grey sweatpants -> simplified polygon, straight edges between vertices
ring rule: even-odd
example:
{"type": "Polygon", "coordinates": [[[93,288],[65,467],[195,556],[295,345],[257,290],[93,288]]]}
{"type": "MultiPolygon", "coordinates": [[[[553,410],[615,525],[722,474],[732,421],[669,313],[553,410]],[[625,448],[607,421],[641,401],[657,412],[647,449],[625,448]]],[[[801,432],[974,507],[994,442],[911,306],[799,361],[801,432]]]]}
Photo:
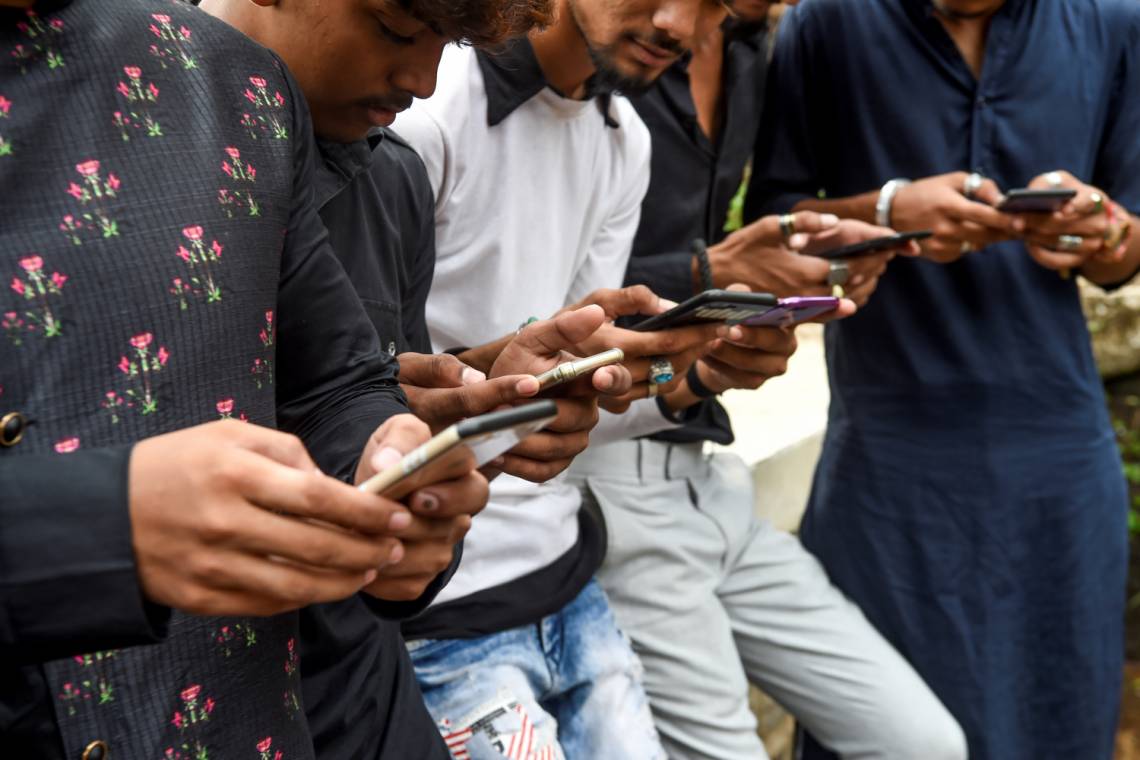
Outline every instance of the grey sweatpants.
{"type": "Polygon", "coordinates": [[[793,537],[754,517],[752,480],[746,465],[733,454],[704,455],[699,444],[672,445],[650,441],[626,441],[589,448],[574,464],[570,476],[592,492],[603,512],[609,536],[608,555],[599,576],[620,626],[629,635],[645,669],[645,683],[658,729],[671,759],[745,760],[766,757],[748,701],[749,681],[768,693],[821,741],[846,760],[963,760],[968,752],[960,726],[904,659],[880,636],[855,605],[833,586],[819,562],[793,537]]]}

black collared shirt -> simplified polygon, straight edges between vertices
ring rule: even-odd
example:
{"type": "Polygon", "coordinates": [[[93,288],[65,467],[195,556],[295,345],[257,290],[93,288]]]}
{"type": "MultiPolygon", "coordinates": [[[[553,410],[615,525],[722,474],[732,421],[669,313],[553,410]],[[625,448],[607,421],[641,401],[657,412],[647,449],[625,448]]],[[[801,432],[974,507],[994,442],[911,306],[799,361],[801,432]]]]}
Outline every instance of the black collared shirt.
{"type": "MultiPolygon", "coordinates": [[[[433,204],[432,191],[421,159],[393,131],[381,129],[367,140],[348,145],[319,141],[321,160],[314,174],[315,198],[335,252],[358,293],[386,351],[431,353],[424,311],[435,263],[433,204]]],[[[406,603],[387,602],[361,594],[343,601],[306,608],[301,615],[301,669],[305,708],[318,760],[413,758],[420,760],[446,760],[450,754],[425,706],[400,631],[399,621],[423,610],[450,578],[458,564],[459,550],[453,563],[417,600],[406,603]]]]}
{"type": "MultiPolygon", "coordinates": [[[[650,131],[653,144],[650,185],[642,205],[642,214],[626,276],[626,284],[646,284],[658,294],[679,302],[695,294],[690,244],[699,237],[711,245],[722,240],[730,202],[740,185],[752,152],[762,106],[768,46],[766,25],[727,25],[725,32],[722,103],[724,109],[720,133],[714,143],[700,127],[691,93],[686,59],[671,66],[647,93],[629,98],[650,131]]],[[[688,412],[684,426],[652,436],[656,439],[672,442],[714,441],[725,445],[734,439],[727,413],[716,400],[709,400],[688,412]]]]}

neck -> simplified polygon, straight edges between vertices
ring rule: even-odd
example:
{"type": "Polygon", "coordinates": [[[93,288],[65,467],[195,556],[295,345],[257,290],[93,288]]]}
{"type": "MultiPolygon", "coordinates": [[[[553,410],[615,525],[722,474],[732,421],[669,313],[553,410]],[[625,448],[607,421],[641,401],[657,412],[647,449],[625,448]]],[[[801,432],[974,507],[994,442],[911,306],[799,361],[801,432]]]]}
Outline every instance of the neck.
{"type": "Polygon", "coordinates": [[[556,16],[554,23],[544,29],[530,33],[529,38],[540,66],[548,82],[557,90],[568,97],[581,98],[585,93],[585,84],[595,71],[586,42],[572,15],[568,0],[557,0],[556,16]]]}

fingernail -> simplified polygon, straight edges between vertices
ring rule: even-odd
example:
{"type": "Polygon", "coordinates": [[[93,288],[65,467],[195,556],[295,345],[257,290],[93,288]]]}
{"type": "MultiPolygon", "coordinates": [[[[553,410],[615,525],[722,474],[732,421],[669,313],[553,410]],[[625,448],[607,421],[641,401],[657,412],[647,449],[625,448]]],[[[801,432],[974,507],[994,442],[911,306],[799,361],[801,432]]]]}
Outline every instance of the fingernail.
{"type": "Polygon", "coordinates": [[[659,298],[659,305],[663,307],[666,310],[676,307],[678,303],[672,300],[665,298],[659,298]]]}
{"type": "Polygon", "coordinates": [[[397,543],[393,548],[389,556],[389,565],[396,564],[401,561],[404,555],[404,548],[401,543],[397,543]]]}
{"type": "Polygon", "coordinates": [[[377,472],[381,472],[396,464],[401,460],[403,455],[396,449],[392,447],[384,447],[373,455],[371,462],[373,469],[377,472]]]}
{"type": "Polygon", "coordinates": [[[417,495],[417,506],[421,511],[431,512],[437,510],[440,504],[439,500],[434,494],[430,493],[421,493],[417,495]]]}
{"type": "Polygon", "coordinates": [[[500,467],[504,465],[506,461],[504,456],[497,456],[490,464],[495,467],[500,467]]]}
{"type": "Polygon", "coordinates": [[[467,385],[477,384],[486,380],[486,375],[482,372],[470,367],[465,367],[461,373],[461,380],[462,384],[467,385]]]}
{"type": "Polygon", "coordinates": [[[854,275],[851,279],[851,287],[856,287],[861,284],[864,280],[863,275],[854,275]]]}
{"type": "Polygon", "coordinates": [[[743,329],[737,326],[734,326],[730,328],[727,336],[729,340],[739,340],[743,338],[744,334],[743,329]]]}
{"type": "Polygon", "coordinates": [[[392,515],[389,522],[389,529],[396,531],[407,528],[411,523],[411,516],[408,512],[401,511],[392,515]]]}
{"type": "Polygon", "coordinates": [[[808,236],[803,233],[795,233],[788,240],[788,246],[793,249],[803,248],[808,243],[808,236]]]}
{"type": "Polygon", "coordinates": [[[614,386],[614,379],[610,372],[597,372],[594,376],[594,385],[597,390],[607,390],[614,386]]]}
{"type": "Polygon", "coordinates": [[[370,570],[365,573],[364,580],[364,584],[367,585],[373,582],[378,576],[378,570],[370,570]]]}
{"type": "Polygon", "coordinates": [[[833,227],[839,223],[839,217],[836,215],[828,213],[820,214],[820,224],[824,227],[833,227]]]}
{"type": "Polygon", "coordinates": [[[516,391],[519,395],[526,396],[532,395],[538,392],[540,387],[537,379],[532,376],[528,376],[516,382],[516,391]]]}

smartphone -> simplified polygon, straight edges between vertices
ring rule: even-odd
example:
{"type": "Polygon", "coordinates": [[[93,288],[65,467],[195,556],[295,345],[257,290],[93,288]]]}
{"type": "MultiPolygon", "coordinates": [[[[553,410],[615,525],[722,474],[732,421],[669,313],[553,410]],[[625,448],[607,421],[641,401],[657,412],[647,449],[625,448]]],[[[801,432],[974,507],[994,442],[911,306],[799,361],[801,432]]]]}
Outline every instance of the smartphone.
{"type": "Polygon", "coordinates": [[[751,317],[769,310],[778,304],[777,298],[771,294],[729,291],[714,289],[704,291],[663,313],[646,319],[632,326],[632,330],[645,332],[662,330],[702,323],[716,322],[730,324],[738,324],[751,317]]]}
{"type": "Polygon", "coordinates": [[[624,358],[624,353],[621,349],[613,348],[583,359],[562,363],[551,369],[536,376],[540,384],[540,390],[545,390],[590,373],[600,368],[621,362],[624,358]]]}
{"type": "Polygon", "coordinates": [[[875,254],[892,249],[901,248],[906,242],[921,240],[931,237],[933,234],[931,230],[921,230],[919,231],[907,232],[873,239],[835,249],[809,254],[816,257],[830,260],[839,259],[850,259],[875,254]]]}
{"type": "Polygon", "coordinates": [[[1076,190],[1070,188],[1030,189],[1021,188],[1008,190],[1002,203],[997,206],[997,210],[1008,213],[1052,213],[1057,211],[1076,195],[1076,190]]]}
{"type": "Polygon", "coordinates": [[[837,309],[841,299],[834,297],[790,297],[779,299],[778,305],[768,311],[745,320],[742,324],[751,327],[763,326],[784,327],[798,324],[837,309]]]}
{"type": "Polygon", "coordinates": [[[452,425],[404,456],[402,460],[360,484],[359,489],[397,499],[427,485],[460,476],[472,468],[484,465],[554,420],[558,412],[556,403],[551,400],[540,400],[508,409],[475,416],[452,425]]]}

